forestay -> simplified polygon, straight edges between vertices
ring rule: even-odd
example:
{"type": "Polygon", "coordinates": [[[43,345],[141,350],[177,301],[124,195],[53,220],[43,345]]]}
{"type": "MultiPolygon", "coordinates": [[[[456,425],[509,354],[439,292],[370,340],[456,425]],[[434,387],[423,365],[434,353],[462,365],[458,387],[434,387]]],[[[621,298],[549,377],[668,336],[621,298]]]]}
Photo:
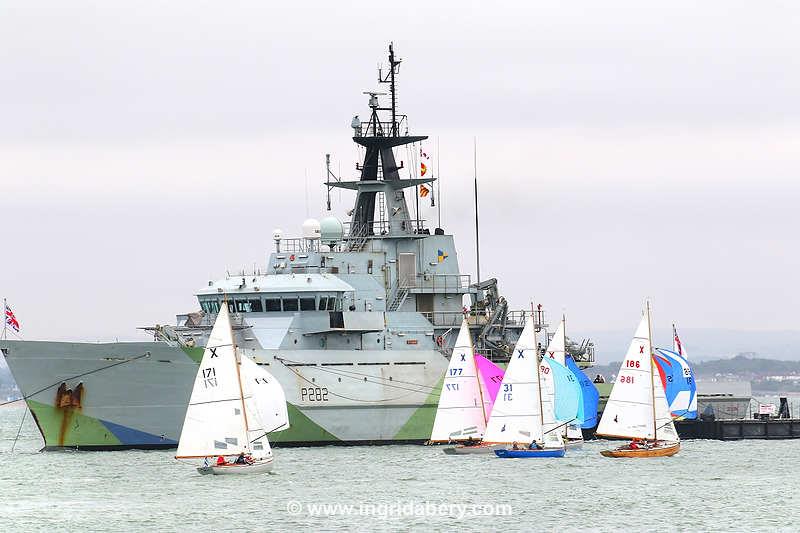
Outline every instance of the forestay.
{"type": "Polygon", "coordinates": [[[181,458],[236,454],[249,451],[243,408],[243,403],[230,322],[227,306],[222,306],[211,332],[196,377],[181,434],[176,457],[181,458]]]}
{"type": "Polygon", "coordinates": [[[483,436],[486,425],[486,419],[477,372],[472,342],[467,321],[463,320],[444,379],[431,437],[431,442],[447,442],[472,438],[479,439],[483,436]]]}
{"type": "Polygon", "coordinates": [[[674,441],[678,440],[660,380],[656,372],[653,372],[652,351],[650,332],[649,313],[645,313],[636,331],[616,379],[597,430],[598,436],[674,441]]]}

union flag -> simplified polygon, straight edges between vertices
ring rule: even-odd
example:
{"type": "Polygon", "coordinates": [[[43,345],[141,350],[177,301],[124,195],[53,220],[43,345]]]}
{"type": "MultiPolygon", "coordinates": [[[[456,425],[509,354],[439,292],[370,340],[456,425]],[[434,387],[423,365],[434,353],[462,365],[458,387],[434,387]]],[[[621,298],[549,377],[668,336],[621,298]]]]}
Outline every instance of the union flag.
{"type": "Polygon", "coordinates": [[[14,331],[19,332],[20,327],[19,323],[10,307],[5,303],[5,321],[6,325],[14,330],[14,331]]]}

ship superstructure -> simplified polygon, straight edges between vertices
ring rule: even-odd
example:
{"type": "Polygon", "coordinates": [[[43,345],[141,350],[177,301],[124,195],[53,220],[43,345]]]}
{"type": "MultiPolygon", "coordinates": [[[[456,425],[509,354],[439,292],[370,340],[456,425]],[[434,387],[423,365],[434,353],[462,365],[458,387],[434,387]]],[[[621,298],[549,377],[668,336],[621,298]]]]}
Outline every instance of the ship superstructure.
{"type": "MultiPolygon", "coordinates": [[[[210,282],[197,293],[200,311],[178,316],[177,325],[145,328],[156,336],[154,342],[105,344],[8,341],[1,348],[45,438],[46,447],[121,448],[175,446],[202,350],[221,305],[229,305],[238,348],[277,377],[286,392],[292,429],[269,436],[272,443],[293,444],[419,442],[429,437],[449,352],[465,312],[478,351],[499,360],[506,358],[521,330],[525,313],[510,311],[494,280],[475,280],[461,272],[453,237],[440,228],[431,229],[409,209],[406,193],[435,180],[431,177],[402,177],[394,149],[427,139],[408,134],[406,117],[396,111],[396,79],[400,62],[389,47],[389,71],[379,73],[379,82],[389,85],[388,104],[381,104],[382,93],[368,92],[370,115],[367,121],[352,120],[353,141],[364,149],[359,178],[350,181],[329,176],[325,186],[356,192],[347,223],[332,217],[304,222],[302,238],[285,238],[280,230],[272,234],[275,246],[262,269],[210,282]]],[[[540,328],[545,326],[542,311],[533,312],[540,328]]]]}

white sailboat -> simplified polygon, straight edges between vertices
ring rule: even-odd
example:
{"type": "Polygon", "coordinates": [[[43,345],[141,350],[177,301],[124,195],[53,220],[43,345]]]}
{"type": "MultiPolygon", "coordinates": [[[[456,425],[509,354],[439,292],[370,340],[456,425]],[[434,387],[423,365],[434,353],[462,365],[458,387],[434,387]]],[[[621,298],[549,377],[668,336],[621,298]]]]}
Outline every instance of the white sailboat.
{"type": "Polygon", "coordinates": [[[195,381],[185,418],[176,455],[177,459],[203,458],[205,464],[197,469],[202,474],[236,474],[266,472],[272,469],[273,457],[267,437],[268,432],[287,429],[289,425],[284,392],[274,377],[247,357],[239,354],[234,343],[227,305],[222,305],[218,314],[204,352],[195,381]]]}
{"type": "Polygon", "coordinates": [[[506,371],[488,423],[484,440],[486,444],[501,445],[501,449],[494,449],[495,453],[501,457],[526,457],[535,456],[546,457],[563,456],[565,450],[563,440],[558,430],[554,430],[557,426],[553,413],[552,397],[542,394],[537,336],[533,316],[529,316],[510,360],[506,371]],[[504,449],[510,445],[512,449],[504,449]]]}
{"type": "MultiPolygon", "coordinates": [[[[550,358],[561,364],[562,366],[566,366],[566,348],[565,317],[562,315],[562,319],[551,340],[544,355],[550,358]]],[[[584,442],[580,424],[572,422],[562,426],[560,432],[565,441],[566,445],[572,448],[580,448],[584,442]]],[[[544,391],[550,396],[554,396],[555,392],[554,384],[550,373],[542,373],[543,368],[540,367],[540,374],[543,378],[544,391]]]]}
{"type": "Polygon", "coordinates": [[[465,319],[461,325],[444,379],[431,435],[430,443],[479,442],[483,436],[486,426],[486,407],[474,356],[474,351],[468,324],[465,319]]]}
{"type": "Polygon", "coordinates": [[[654,365],[650,308],[649,301],[616,379],[596,432],[597,435],[615,438],[632,439],[631,444],[611,450],[601,451],[602,455],[609,457],[641,457],[672,456],[680,450],[680,440],[674,425],[663,387],[654,365]]]}

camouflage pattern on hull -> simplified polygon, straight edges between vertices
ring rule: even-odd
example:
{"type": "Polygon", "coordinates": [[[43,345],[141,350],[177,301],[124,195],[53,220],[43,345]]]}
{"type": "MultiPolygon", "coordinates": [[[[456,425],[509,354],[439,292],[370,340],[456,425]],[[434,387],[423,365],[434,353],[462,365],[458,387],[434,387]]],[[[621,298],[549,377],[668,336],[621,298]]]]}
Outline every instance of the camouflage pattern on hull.
{"type": "MultiPolygon", "coordinates": [[[[2,345],[8,364],[34,416],[45,443],[45,449],[74,448],[88,449],[171,448],[176,446],[197,367],[196,358],[201,349],[183,349],[160,342],[98,344],[27,341],[4,341],[2,345]]],[[[293,351],[291,364],[273,350],[255,349],[244,352],[266,368],[283,384],[289,404],[291,429],[269,435],[277,446],[336,444],[372,444],[426,441],[430,434],[446,360],[439,352],[343,351],[293,351]]]]}

